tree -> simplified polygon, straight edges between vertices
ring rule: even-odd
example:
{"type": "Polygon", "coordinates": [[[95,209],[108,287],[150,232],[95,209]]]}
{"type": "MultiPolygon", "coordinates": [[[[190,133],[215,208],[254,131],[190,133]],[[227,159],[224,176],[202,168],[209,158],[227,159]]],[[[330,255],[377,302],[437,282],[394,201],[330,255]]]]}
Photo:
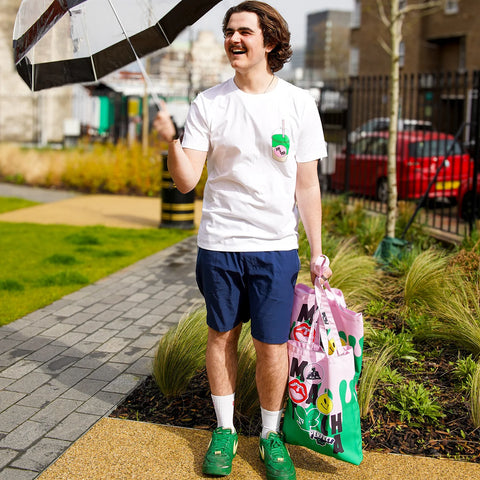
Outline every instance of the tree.
{"type": "Polygon", "coordinates": [[[424,14],[428,14],[445,5],[447,0],[415,0],[415,4],[412,0],[377,0],[378,11],[382,22],[389,32],[390,46],[380,40],[383,47],[390,56],[390,72],[389,95],[390,104],[389,119],[389,136],[387,170],[388,192],[386,227],[386,237],[395,237],[395,230],[397,214],[397,203],[398,197],[396,163],[396,150],[398,127],[400,84],[400,47],[402,40],[402,30],[405,17],[413,12],[420,12],[424,14]],[[386,8],[389,4],[390,9],[386,8]]]}

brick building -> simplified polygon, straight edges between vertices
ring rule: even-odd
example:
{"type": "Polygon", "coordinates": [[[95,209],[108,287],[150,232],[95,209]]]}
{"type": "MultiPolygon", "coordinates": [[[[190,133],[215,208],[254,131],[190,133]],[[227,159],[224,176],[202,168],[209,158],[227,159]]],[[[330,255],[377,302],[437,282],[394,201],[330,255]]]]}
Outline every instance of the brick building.
{"type": "Polygon", "coordinates": [[[313,82],[335,78],[345,78],[348,74],[348,59],[350,35],[350,24],[351,12],[347,11],[336,11],[330,10],[309,14],[307,17],[307,38],[305,54],[305,74],[306,80],[313,82]]]}
{"type": "MultiPolygon", "coordinates": [[[[442,6],[423,12],[418,11],[409,13],[404,20],[400,62],[402,73],[427,73],[472,71],[480,68],[480,0],[443,0],[442,6]]],[[[389,56],[381,45],[382,41],[389,45],[389,35],[385,26],[381,23],[376,0],[356,0],[352,20],[350,56],[350,76],[377,75],[389,74],[389,56]]],[[[422,3],[425,0],[403,0],[399,4],[422,3]]],[[[391,0],[383,0],[387,9],[391,0]]]]}

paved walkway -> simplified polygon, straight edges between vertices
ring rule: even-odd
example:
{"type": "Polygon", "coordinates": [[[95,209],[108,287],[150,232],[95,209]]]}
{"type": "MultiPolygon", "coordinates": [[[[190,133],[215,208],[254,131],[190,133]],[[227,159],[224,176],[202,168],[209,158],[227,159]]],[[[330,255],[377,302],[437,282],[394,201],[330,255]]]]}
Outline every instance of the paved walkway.
{"type": "MultiPolygon", "coordinates": [[[[208,432],[155,425],[109,418],[108,414],[151,372],[151,362],[159,338],[201,299],[194,279],[195,241],[193,237],[67,296],[0,329],[0,480],[89,480],[176,479],[185,480],[201,478],[201,460],[208,441],[208,432]]],[[[318,455],[300,447],[289,447],[297,467],[297,480],[357,478],[366,480],[443,478],[468,479],[480,478],[480,465],[476,464],[417,457],[366,453],[364,462],[358,467],[318,455]]],[[[257,438],[242,438],[231,479],[264,479],[264,471],[257,454],[257,438]]],[[[66,211],[76,205],[70,194],[65,198],[53,198],[62,193],[18,187],[13,191],[0,182],[0,196],[17,196],[51,204],[50,212],[66,211]]],[[[21,210],[17,219],[10,215],[8,221],[20,221],[34,209],[37,220],[47,206],[21,210]]],[[[129,220],[132,226],[144,225],[142,217],[133,215],[129,220]]],[[[103,211],[103,218],[106,222],[116,216],[103,211]]],[[[107,210],[96,197],[97,210],[107,210]]],[[[85,205],[85,196],[77,196],[81,205],[85,205]]],[[[71,213],[60,223],[70,223],[71,213]]]]}
{"type": "Polygon", "coordinates": [[[99,420],[110,413],[151,371],[151,362],[159,338],[201,299],[194,280],[195,238],[191,238],[134,264],[134,265],[65,297],[47,307],[32,313],[0,329],[0,479],[25,480],[34,478],[99,420]]]}

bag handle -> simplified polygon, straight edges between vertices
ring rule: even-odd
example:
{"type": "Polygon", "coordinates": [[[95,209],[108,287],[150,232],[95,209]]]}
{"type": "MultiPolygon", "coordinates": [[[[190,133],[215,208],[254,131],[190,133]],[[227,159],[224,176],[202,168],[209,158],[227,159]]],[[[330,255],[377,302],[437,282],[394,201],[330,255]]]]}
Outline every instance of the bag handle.
{"type": "Polygon", "coordinates": [[[315,285],[315,314],[310,328],[308,337],[307,342],[308,345],[312,345],[319,346],[323,345],[325,351],[328,351],[328,335],[326,327],[324,321],[319,319],[322,315],[320,307],[321,307],[321,300],[319,303],[319,297],[317,294],[317,288],[315,285]],[[321,345],[317,338],[315,342],[314,337],[314,333],[317,327],[321,341],[321,345]]]}
{"type": "MultiPolygon", "coordinates": [[[[315,290],[316,305],[319,311],[319,315],[316,316],[318,324],[318,327],[324,348],[329,355],[337,354],[341,354],[344,352],[344,348],[341,342],[337,327],[327,299],[327,294],[318,277],[317,277],[314,284],[315,290]],[[330,332],[326,332],[328,328],[330,332]]],[[[327,284],[329,289],[328,281],[323,284],[327,284]]]]}

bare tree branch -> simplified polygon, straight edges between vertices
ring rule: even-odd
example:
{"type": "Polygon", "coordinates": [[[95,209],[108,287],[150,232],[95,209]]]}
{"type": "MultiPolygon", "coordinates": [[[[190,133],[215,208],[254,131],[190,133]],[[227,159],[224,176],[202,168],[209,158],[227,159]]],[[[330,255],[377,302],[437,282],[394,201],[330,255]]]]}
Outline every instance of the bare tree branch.
{"type": "Polygon", "coordinates": [[[386,14],[383,2],[382,0],[377,0],[377,4],[379,15],[380,18],[383,24],[388,28],[390,27],[391,21],[390,19],[386,14]]]}
{"type": "Polygon", "coordinates": [[[404,14],[407,14],[414,11],[422,11],[440,7],[445,4],[445,0],[430,0],[424,3],[412,4],[408,4],[403,8],[401,12],[404,14]]]}
{"type": "Polygon", "coordinates": [[[391,57],[393,55],[393,51],[392,50],[388,44],[383,38],[379,37],[378,36],[378,41],[383,50],[391,57]]]}

